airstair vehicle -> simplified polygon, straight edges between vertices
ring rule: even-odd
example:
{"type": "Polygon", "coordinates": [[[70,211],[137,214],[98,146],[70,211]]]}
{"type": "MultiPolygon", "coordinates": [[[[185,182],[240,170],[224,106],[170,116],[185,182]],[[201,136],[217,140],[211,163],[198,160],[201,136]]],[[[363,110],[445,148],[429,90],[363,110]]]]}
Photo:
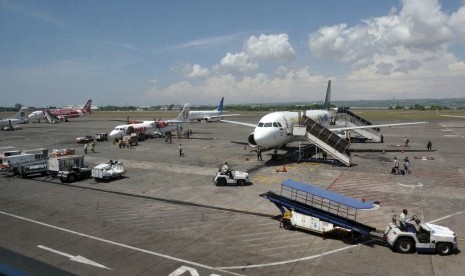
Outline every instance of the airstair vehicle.
{"type": "MultiPolygon", "coordinates": [[[[337,109],[338,117],[343,121],[339,120],[336,122],[338,126],[352,127],[357,126],[368,126],[373,124],[365,119],[350,111],[348,107],[338,107],[337,109]]],[[[381,142],[381,137],[377,134],[381,130],[378,128],[367,128],[363,129],[356,129],[350,130],[374,142],[381,142]]]]}
{"type": "Polygon", "coordinates": [[[300,126],[294,126],[293,135],[300,136],[304,136],[311,142],[329,154],[333,156],[342,163],[347,166],[351,165],[350,161],[350,157],[347,151],[350,145],[350,143],[340,136],[311,119],[304,114],[301,118],[300,126]]]}
{"type": "Polygon", "coordinates": [[[280,210],[283,216],[282,220],[283,228],[287,229],[300,228],[319,233],[339,232],[342,236],[343,241],[347,243],[354,243],[360,238],[369,238],[375,240],[383,240],[383,234],[379,232],[373,227],[369,226],[357,221],[357,213],[361,210],[377,209],[379,207],[378,202],[370,201],[363,201],[319,188],[308,184],[300,183],[289,179],[282,182],[281,187],[281,194],[277,194],[271,191],[260,195],[260,196],[269,200],[280,210]]]}

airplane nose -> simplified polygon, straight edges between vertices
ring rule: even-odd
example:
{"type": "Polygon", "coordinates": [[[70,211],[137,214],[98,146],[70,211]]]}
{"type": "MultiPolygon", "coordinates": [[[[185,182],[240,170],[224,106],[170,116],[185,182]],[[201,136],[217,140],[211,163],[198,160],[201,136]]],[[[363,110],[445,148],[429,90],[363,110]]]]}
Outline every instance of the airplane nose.
{"type": "Polygon", "coordinates": [[[121,131],[115,130],[114,130],[110,132],[109,137],[112,138],[121,138],[122,136],[121,131]]]}
{"type": "Polygon", "coordinates": [[[266,146],[263,143],[264,137],[263,128],[256,128],[254,131],[254,139],[257,145],[264,146],[266,146]]]}

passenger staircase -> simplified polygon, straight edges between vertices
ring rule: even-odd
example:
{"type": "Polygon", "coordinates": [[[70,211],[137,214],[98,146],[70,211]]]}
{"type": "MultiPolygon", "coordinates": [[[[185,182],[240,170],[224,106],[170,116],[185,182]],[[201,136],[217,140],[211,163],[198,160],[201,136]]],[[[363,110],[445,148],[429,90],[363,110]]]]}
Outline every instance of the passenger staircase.
{"type": "Polygon", "coordinates": [[[49,110],[45,110],[43,111],[46,119],[49,123],[57,123],[60,121],[54,116],[53,116],[49,110]]]}
{"type": "Polygon", "coordinates": [[[302,115],[301,119],[300,126],[295,127],[294,132],[294,136],[300,131],[295,128],[305,127],[305,131],[300,135],[304,136],[311,142],[334,157],[346,166],[350,166],[350,157],[347,153],[347,150],[350,145],[350,143],[343,138],[311,119],[305,115],[302,115]]]}
{"type": "MultiPolygon", "coordinates": [[[[348,107],[337,107],[338,118],[342,119],[342,124],[338,122],[337,126],[353,127],[358,126],[368,126],[373,124],[365,119],[350,111],[348,107]]],[[[378,128],[366,128],[362,129],[356,129],[350,130],[366,138],[375,142],[382,142],[380,137],[377,133],[381,130],[378,128]]]]}

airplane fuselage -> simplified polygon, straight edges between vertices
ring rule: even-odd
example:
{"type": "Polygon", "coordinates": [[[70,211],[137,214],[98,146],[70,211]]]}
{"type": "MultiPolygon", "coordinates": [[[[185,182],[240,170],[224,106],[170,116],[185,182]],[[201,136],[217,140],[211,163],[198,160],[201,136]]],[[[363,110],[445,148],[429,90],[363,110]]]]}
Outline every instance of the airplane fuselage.
{"type": "Polygon", "coordinates": [[[249,134],[248,141],[249,145],[253,147],[276,148],[296,140],[296,136],[292,135],[293,128],[295,125],[299,125],[299,119],[304,114],[308,117],[317,122],[324,125],[328,125],[333,119],[331,112],[324,110],[308,110],[303,112],[295,111],[291,111],[275,112],[268,114],[261,118],[253,133],[249,134]]]}
{"type": "MultiPolygon", "coordinates": [[[[52,115],[58,118],[65,118],[63,119],[70,118],[74,118],[82,116],[85,116],[87,113],[82,109],[53,109],[49,110],[52,115]]],[[[40,110],[39,111],[35,111],[30,114],[29,117],[30,120],[41,120],[45,119],[45,116],[44,111],[40,110]]]]}
{"type": "Polygon", "coordinates": [[[189,115],[188,120],[193,121],[197,120],[198,121],[205,121],[209,122],[213,121],[217,121],[221,120],[221,117],[217,117],[220,116],[222,113],[223,112],[211,110],[213,111],[190,111],[189,115]]]}

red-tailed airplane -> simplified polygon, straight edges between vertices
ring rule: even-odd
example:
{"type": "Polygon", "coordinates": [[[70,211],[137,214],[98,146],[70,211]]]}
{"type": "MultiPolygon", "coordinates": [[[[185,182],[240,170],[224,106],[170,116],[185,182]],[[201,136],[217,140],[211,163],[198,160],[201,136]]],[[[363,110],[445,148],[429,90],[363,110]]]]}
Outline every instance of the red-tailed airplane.
{"type": "Polygon", "coordinates": [[[131,133],[145,133],[146,136],[151,136],[156,134],[161,135],[165,135],[165,133],[174,131],[178,130],[182,130],[182,124],[189,123],[188,116],[189,116],[190,104],[185,104],[183,108],[178,117],[173,119],[164,121],[160,120],[156,121],[127,121],[132,123],[116,126],[115,129],[110,132],[109,137],[112,139],[120,140],[124,135],[131,133]]]}
{"type": "Polygon", "coordinates": [[[56,123],[66,121],[68,121],[68,118],[74,118],[87,115],[87,114],[91,114],[91,107],[92,101],[90,98],[82,109],[74,108],[49,109],[46,109],[32,112],[28,117],[30,121],[38,120],[36,121],[47,119],[51,123],[56,123]]]}

